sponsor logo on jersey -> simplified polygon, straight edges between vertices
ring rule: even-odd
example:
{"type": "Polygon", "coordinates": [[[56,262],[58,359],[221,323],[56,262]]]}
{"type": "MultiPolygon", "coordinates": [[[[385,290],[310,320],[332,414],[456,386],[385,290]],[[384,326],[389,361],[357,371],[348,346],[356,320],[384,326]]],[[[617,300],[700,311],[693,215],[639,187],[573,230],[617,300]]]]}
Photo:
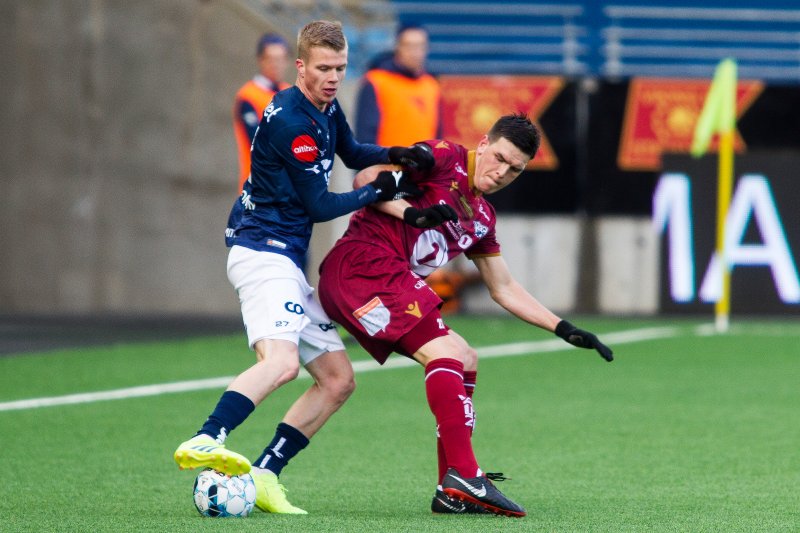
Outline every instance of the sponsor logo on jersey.
{"type": "Polygon", "coordinates": [[[488,232],[488,227],[477,221],[474,222],[475,234],[476,238],[479,239],[483,238],[488,232]]]}
{"type": "Polygon", "coordinates": [[[417,318],[421,318],[421,312],[419,306],[418,301],[414,301],[413,303],[408,304],[407,308],[404,312],[411,315],[416,317],[417,318]]]}
{"type": "Polygon", "coordinates": [[[479,211],[484,217],[487,221],[490,221],[491,220],[489,216],[485,210],[484,209],[484,205],[482,202],[479,206],[479,211]]]}
{"type": "Polygon", "coordinates": [[[265,108],[264,115],[267,123],[269,123],[272,117],[282,110],[283,107],[275,108],[274,103],[271,101],[267,107],[265,108]]]}
{"type": "Polygon", "coordinates": [[[448,143],[445,141],[439,141],[435,146],[435,148],[440,149],[448,149],[450,148],[448,143]]]}
{"type": "Polygon", "coordinates": [[[254,210],[256,206],[255,205],[251,198],[251,195],[247,191],[243,191],[240,199],[241,203],[244,207],[245,210],[254,210]]]}
{"type": "Polygon", "coordinates": [[[287,245],[285,243],[269,238],[271,239],[267,239],[266,243],[269,247],[270,246],[282,249],[286,249],[287,245]]]}
{"type": "Polygon", "coordinates": [[[294,156],[297,159],[304,162],[311,162],[315,160],[319,150],[313,138],[307,135],[301,135],[292,140],[291,149],[294,156]]]}
{"type": "Polygon", "coordinates": [[[415,273],[422,276],[428,276],[437,268],[442,266],[448,262],[448,245],[446,237],[441,233],[435,229],[428,229],[418,236],[413,248],[410,260],[411,270],[415,273]]]}
{"type": "Polygon", "coordinates": [[[459,163],[456,163],[454,167],[455,171],[462,175],[466,177],[468,177],[468,175],[467,173],[459,163]]]}

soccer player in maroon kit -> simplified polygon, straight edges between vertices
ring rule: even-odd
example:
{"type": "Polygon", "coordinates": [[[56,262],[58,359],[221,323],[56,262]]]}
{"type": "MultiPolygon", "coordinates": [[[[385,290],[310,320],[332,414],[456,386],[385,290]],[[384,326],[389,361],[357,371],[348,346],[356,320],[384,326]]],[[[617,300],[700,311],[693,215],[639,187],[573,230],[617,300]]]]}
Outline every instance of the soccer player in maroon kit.
{"type": "MultiPolygon", "coordinates": [[[[473,151],[444,140],[425,141],[432,149],[436,163],[428,172],[407,171],[411,180],[425,192],[420,198],[388,202],[355,212],[343,237],[338,241],[320,266],[319,297],[327,314],[351,333],[381,365],[394,350],[424,365],[426,396],[437,423],[439,479],[431,510],[442,513],[488,512],[515,517],[525,516],[525,510],[505,496],[490,481],[504,479],[501,474],[485,474],[478,465],[471,443],[474,414],[472,399],[477,378],[477,354],[460,335],[447,328],[439,312],[440,299],[423,279],[462,252],[474,262],[494,301],[524,321],[554,333],[575,346],[596,349],[607,362],[613,359],[612,351],[589,332],[577,328],[542,305],[512,277],[501,255],[495,232],[495,211],[483,196],[504,188],[520,175],[539,147],[541,133],[524,113],[502,116],[473,151]]],[[[355,181],[371,179],[368,172],[361,172],[355,181]]]]}

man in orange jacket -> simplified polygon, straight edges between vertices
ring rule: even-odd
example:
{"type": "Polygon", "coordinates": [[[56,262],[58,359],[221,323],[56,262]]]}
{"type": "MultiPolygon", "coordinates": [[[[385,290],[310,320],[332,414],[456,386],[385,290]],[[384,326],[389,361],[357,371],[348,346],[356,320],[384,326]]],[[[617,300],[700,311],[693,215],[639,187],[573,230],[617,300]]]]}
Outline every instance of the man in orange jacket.
{"type": "Polygon", "coordinates": [[[283,80],[289,60],[289,45],[283,37],[277,34],[267,33],[258,40],[256,53],[259,73],[241,87],[235,97],[233,112],[233,123],[238,152],[239,168],[240,168],[237,192],[240,192],[250,173],[250,149],[253,137],[257,128],[264,110],[276,92],[292,86],[283,80]]]}
{"type": "Polygon", "coordinates": [[[404,24],[398,30],[393,54],[379,56],[364,76],[357,98],[355,121],[355,133],[357,141],[377,144],[382,146],[407,145],[420,141],[441,137],[440,118],[440,87],[438,81],[424,69],[428,53],[428,32],[420,25],[404,24]]]}

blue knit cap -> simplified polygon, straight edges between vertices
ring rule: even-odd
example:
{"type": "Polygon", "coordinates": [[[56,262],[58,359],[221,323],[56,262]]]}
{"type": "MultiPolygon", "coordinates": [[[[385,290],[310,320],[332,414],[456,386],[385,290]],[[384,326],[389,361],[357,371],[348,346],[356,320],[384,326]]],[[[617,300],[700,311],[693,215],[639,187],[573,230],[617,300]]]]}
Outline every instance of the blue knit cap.
{"type": "Polygon", "coordinates": [[[258,42],[256,51],[257,55],[261,55],[262,51],[269,45],[275,44],[279,44],[283,46],[289,51],[289,46],[287,42],[281,35],[273,33],[266,33],[260,38],[258,42]]]}

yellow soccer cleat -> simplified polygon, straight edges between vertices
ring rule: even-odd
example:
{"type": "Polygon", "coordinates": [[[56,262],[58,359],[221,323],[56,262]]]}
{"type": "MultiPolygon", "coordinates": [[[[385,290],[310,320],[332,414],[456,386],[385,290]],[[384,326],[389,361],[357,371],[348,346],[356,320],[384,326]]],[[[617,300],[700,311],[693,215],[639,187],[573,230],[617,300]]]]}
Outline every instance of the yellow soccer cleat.
{"type": "Polygon", "coordinates": [[[209,435],[201,434],[181,444],[174,453],[174,458],[180,469],[192,469],[200,467],[207,467],[231,476],[236,476],[250,472],[251,465],[247,458],[233,451],[226,449],[224,445],[220,444],[209,435]]]}
{"type": "Polygon", "coordinates": [[[307,511],[294,506],[287,500],[286,495],[287,489],[278,481],[278,477],[273,473],[268,471],[264,472],[252,473],[256,488],[256,507],[265,512],[283,514],[308,514],[307,511]]]}

